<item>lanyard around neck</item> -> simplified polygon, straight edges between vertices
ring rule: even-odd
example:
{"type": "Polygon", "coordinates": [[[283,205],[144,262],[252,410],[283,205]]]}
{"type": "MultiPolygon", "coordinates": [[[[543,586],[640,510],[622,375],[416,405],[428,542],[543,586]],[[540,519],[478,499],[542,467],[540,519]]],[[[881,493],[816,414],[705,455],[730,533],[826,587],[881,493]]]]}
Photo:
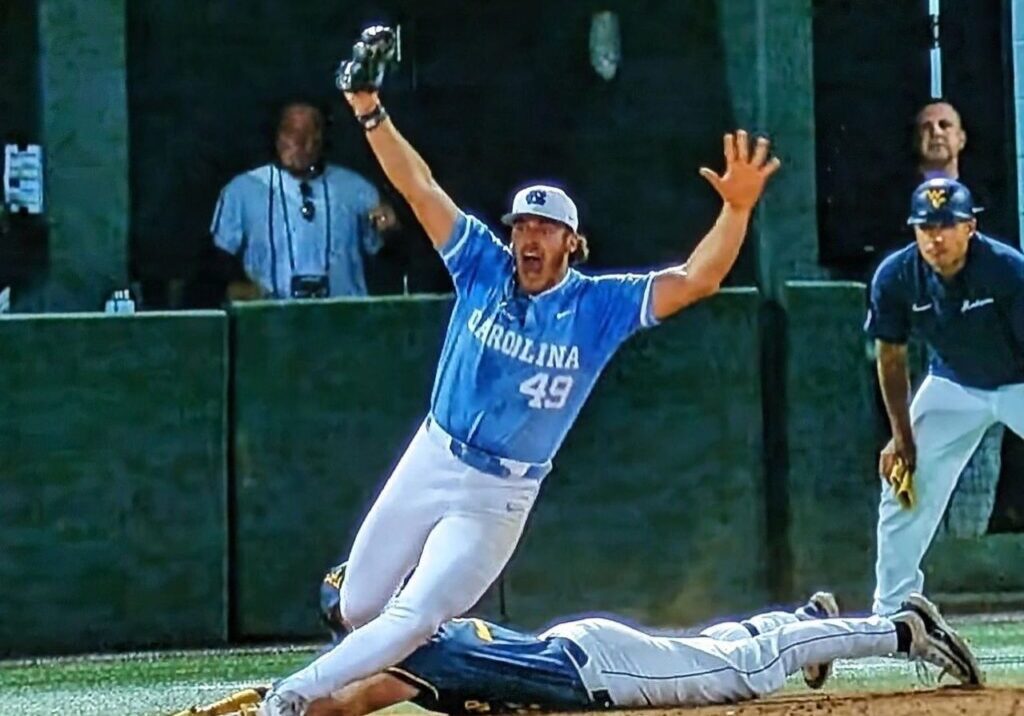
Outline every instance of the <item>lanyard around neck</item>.
{"type": "MultiPolygon", "coordinates": [[[[296,270],[296,265],[294,252],[293,235],[288,212],[288,205],[283,186],[283,172],[278,166],[278,186],[284,223],[288,244],[288,253],[291,271],[294,276],[296,270]]],[[[326,171],[321,174],[321,180],[325,209],[325,231],[323,270],[324,275],[328,275],[330,267],[331,235],[330,227],[331,223],[330,205],[328,185],[326,181],[326,171]]],[[[273,245],[272,232],[271,234],[271,242],[273,245]]],[[[271,227],[273,222],[271,217],[271,227]]]]}

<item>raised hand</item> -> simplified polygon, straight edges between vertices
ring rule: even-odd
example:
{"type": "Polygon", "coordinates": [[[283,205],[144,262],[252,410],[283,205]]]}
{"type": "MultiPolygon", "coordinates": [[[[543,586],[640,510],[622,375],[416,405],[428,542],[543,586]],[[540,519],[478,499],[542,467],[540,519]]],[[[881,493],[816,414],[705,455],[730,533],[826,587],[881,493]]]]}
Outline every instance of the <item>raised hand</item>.
{"type": "Polygon", "coordinates": [[[374,26],[365,29],[353,47],[352,58],[341,63],[336,73],[335,81],[338,88],[347,94],[362,92],[378,92],[383,84],[384,77],[390,65],[394,64],[397,51],[397,35],[390,27],[374,26]]]}
{"type": "Polygon", "coordinates": [[[723,137],[726,166],[724,174],[720,175],[706,167],[700,168],[699,173],[710,183],[726,204],[739,210],[750,210],[757,202],[769,177],[780,168],[781,163],[778,157],[769,157],[770,141],[764,137],[758,137],[752,153],[747,132],[739,129],[735,135],[728,133],[723,137]]]}

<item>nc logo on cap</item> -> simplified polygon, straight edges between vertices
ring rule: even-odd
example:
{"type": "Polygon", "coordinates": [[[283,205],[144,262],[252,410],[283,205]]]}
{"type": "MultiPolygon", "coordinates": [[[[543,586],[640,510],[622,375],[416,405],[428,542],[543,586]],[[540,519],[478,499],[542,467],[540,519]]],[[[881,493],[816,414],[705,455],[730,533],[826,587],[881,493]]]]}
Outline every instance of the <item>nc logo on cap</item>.
{"type": "Polygon", "coordinates": [[[527,204],[541,206],[545,205],[547,201],[547,192],[543,190],[532,190],[526,195],[525,200],[527,204]]]}
{"type": "Polygon", "coordinates": [[[517,218],[524,216],[535,216],[545,218],[565,224],[574,231],[578,230],[578,218],[577,207],[570,197],[561,189],[555,186],[538,184],[522,188],[515,194],[511,211],[503,216],[501,220],[507,225],[512,226],[517,218]]]}
{"type": "Polygon", "coordinates": [[[947,191],[943,188],[936,189],[928,189],[926,192],[926,196],[933,209],[940,209],[948,200],[948,196],[947,191]]]}

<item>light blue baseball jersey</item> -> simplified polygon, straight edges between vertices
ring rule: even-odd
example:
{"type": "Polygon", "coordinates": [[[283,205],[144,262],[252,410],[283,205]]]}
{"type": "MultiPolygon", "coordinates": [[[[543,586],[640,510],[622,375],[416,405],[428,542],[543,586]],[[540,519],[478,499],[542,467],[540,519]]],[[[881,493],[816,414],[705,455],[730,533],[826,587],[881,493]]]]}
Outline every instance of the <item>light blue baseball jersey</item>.
{"type": "Polygon", "coordinates": [[[533,463],[545,463],[554,457],[603,369],[618,347],[638,329],[655,325],[651,295],[654,273],[587,276],[571,268],[561,284],[532,297],[517,289],[513,252],[478,219],[460,213],[451,236],[439,253],[454,279],[456,299],[438,367],[431,400],[432,418],[454,438],[495,456],[533,463]]]}
{"type": "Polygon", "coordinates": [[[222,189],[211,224],[211,232],[217,246],[241,259],[248,276],[259,284],[270,298],[290,298],[292,275],[328,275],[331,296],[363,296],[367,294],[363,256],[375,254],[383,244],[369,219],[369,212],[381,202],[377,190],[359,174],[329,163],[321,175],[303,182],[271,163],[238,175],[222,189]],[[302,206],[306,200],[314,207],[310,220],[303,219],[302,206]],[[302,194],[302,183],[307,185],[308,197],[302,194]]]}

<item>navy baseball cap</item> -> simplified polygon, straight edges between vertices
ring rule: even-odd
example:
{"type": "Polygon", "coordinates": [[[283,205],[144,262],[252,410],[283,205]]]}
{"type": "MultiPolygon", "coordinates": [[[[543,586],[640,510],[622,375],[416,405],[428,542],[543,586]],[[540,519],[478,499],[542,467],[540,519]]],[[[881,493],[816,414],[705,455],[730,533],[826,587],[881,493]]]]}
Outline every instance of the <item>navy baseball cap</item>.
{"type": "Polygon", "coordinates": [[[906,222],[910,225],[952,226],[957,223],[970,220],[983,209],[976,206],[970,190],[960,182],[947,177],[940,177],[927,180],[918,186],[912,194],[910,214],[906,222]]]}
{"type": "Polygon", "coordinates": [[[328,571],[320,585],[320,611],[321,619],[330,631],[333,643],[338,644],[348,632],[340,613],[340,589],[347,567],[347,562],[343,562],[328,571]]]}

